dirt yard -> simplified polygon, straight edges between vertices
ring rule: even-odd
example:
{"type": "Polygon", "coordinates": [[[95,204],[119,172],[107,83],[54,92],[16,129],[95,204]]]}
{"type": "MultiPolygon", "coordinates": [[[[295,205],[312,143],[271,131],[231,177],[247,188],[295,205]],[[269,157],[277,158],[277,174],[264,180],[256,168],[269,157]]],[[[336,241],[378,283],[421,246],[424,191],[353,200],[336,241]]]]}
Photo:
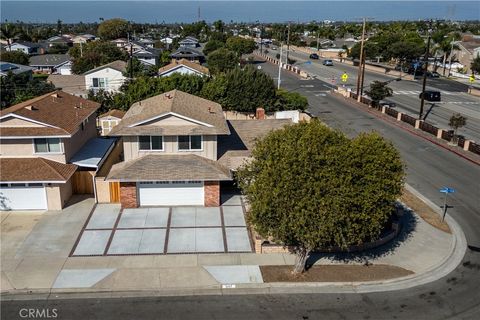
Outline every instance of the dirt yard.
{"type": "Polygon", "coordinates": [[[404,189],[400,200],[413,210],[417,214],[424,220],[428,223],[436,228],[448,233],[451,233],[450,229],[447,223],[443,222],[440,215],[424,202],[418,198],[410,192],[408,190],[404,189]]]}
{"type": "Polygon", "coordinates": [[[400,267],[379,264],[366,266],[362,265],[327,265],[313,266],[306,272],[298,276],[292,275],[293,266],[260,266],[264,282],[346,282],[371,281],[391,279],[406,276],[414,273],[400,267]]]}

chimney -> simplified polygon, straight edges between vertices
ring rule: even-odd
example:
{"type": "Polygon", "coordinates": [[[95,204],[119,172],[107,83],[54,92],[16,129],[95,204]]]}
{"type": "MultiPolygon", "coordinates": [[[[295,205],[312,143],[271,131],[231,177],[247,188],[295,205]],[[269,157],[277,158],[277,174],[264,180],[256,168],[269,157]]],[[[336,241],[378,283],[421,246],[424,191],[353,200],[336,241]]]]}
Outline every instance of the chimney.
{"type": "Polygon", "coordinates": [[[256,109],[256,119],[259,120],[265,120],[265,112],[264,108],[259,107],[259,108],[256,109]]]}

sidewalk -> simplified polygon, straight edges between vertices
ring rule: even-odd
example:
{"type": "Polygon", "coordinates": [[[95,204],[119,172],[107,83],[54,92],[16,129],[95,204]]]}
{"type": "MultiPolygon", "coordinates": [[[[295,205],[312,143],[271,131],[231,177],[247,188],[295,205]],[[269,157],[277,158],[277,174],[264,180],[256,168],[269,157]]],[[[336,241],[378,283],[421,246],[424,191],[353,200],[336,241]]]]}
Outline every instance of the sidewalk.
{"type": "MultiPolygon", "coordinates": [[[[264,283],[259,269],[260,265],[293,265],[295,257],[289,254],[265,254],[243,253],[213,254],[189,254],[83,257],[68,257],[68,252],[72,247],[86,217],[93,206],[93,199],[86,199],[71,206],[62,212],[32,213],[2,213],[2,236],[1,287],[3,299],[18,298],[31,293],[47,298],[49,294],[98,294],[111,296],[124,295],[170,295],[278,292],[310,292],[315,291],[356,292],[360,290],[378,291],[404,288],[431,281],[452,271],[462,259],[466,246],[464,236],[457,224],[448,216],[448,222],[453,234],[448,234],[433,227],[415,215],[408,216],[407,226],[398,239],[375,251],[369,252],[367,256],[370,263],[398,266],[414,272],[414,274],[403,278],[364,283],[264,283]],[[61,235],[55,235],[50,225],[53,221],[58,226],[63,222],[67,227],[55,230],[61,235]]],[[[324,255],[314,264],[344,264],[343,257],[336,259],[331,256],[324,255]]],[[[358,256],[347,263],[363,264],[364,260],[358,256]]]]}

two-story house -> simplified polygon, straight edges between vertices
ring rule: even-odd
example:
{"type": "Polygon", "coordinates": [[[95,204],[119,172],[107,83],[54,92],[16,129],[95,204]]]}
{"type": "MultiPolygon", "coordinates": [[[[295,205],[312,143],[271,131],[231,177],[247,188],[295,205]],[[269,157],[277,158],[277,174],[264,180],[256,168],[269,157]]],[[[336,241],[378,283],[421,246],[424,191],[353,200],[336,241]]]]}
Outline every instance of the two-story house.
{"type": "MultiPolygon", "coordinates": [[[[75,191],[74,177],[80,170],[98,165],[108,153],[104,151],[111,149],[113,141],[97,141],[96,116],[96,112],[100,105],[95,102],[71,95],[61,91],[55,91],[26,101],[0,111],[0,210],[59,210],[63,208],[73,193],[84,193],[75,191]]],[[[89,177],[86,188],[93,189],[93,174],[84,175],[80,173],[79,178],[89,177]]]]}
{"type": "Polygon", "coordinates": [[[118,92],[120,88],[127,79],[124,75],[125,71],[126,73],[127,64],[125,61],[117,60],[99,67],[95,68],[84,73],[85,79],[85,85],[87,91],[92,90],[96,92],[103,90],[107,92],[118,92]]]}
{"type": "Polygon", "coordinates": [[[109,136],[123,137],[124,161],[113,166],[107,177],[107,181],[119,182],[120,190],[120,201],[123,207],[132,207],[158,205],[195,205],[216,206],[220,205],[220,181],[232,180],[230,170],[217,162],[217,137],[231,134],[221,107],[218,103],[176,90],[174,90],[133,104],[120,123],[110,131],[109,136]]]}

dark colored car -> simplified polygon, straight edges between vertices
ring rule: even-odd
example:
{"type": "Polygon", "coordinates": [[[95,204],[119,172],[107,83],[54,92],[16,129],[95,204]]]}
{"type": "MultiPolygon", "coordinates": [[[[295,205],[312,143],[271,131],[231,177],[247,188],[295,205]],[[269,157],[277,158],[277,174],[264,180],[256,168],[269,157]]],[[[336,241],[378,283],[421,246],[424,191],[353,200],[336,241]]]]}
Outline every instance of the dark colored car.
{"type": "Polygon", "coordinates": [[[428,77],[435,78],[439,78],[440,76],[441,75],[437,72],[428,72],[427,75],[428,77]]]}
{"type": "Polygon", "coordinates": [[[319,59],[319,55],[315,53],[311,53],[313,54],[310,54],[309,58],[312,59],[319,59]]]}
{"type": "MultiPolygon", "coordinates": [[[[438,91],[434,91],[428,90],[424,92],[424,99],[427,101],[436,102],[441,101],[441,93],[438,91]]],[[[420,93],[419,97],[421,100],[422,96],[422,93],[420,93]]]]}
{"type": "Polygon", "coordinates": [[[394,108],[396,107],[396,103],[394,102],[383,100],[382,99],[379,103],[380,106],[385,106],[390,108],[394,108]]]}
{"type": "Polygon", "coordinates": [[[333,66],[333,61],[329,59],[323,61],[323,65],[328,66],[333,66]]]}

